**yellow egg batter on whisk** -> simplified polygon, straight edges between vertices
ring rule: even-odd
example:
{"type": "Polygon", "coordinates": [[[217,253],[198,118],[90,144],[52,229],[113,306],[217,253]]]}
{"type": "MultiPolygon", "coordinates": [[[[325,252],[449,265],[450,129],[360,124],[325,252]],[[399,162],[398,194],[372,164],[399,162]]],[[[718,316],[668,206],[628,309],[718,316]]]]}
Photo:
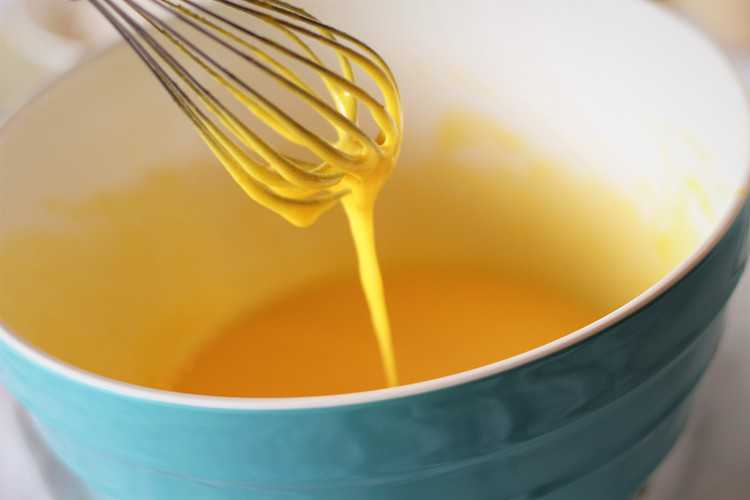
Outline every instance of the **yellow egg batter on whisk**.
{"type": "Polygon", "coordinates": [[[397,161],[403,136],[400,100],[394,76],[382,58],[371,48],[350,35],[322,23],[303,10],[277,0],[246,0],[242,3],[222,2],[234,15],[225,14],[190,0],[153,0],[153,5],[176,16],[180,29],[161,20],[157,14],[138,3],[126,0],[127,10],[110,0],[91,1],[136,51],[196,127],[202,138],[234,179],[252,199],[298,226],[310,226],[321,214],[341,201],[348,217],[358,257],[360,276],[388,385],[398,385],[396,361],[375,243],[372,211],[378,194],[397,161]],[[336,140],[328,140],[287,113],[226,65],[223,57],[210,55],[199,39],[259,72],[305,104],[336,131],[336,140]],[[274,147],[223,102],[205,80],[212,83],[247,110],[269,130],[292,146],[303,149],[317,160],[310,161],[289,154],[282,148],[274,147]],[[377,87],[382,103],[354,80],[358,69],[377,87]],[[378,131],[369,135],[361,124],[359,109],[366,110],[378,131]],[[318,77],[326,90],[318,91],[301,71],[318,77]],[[325,61],[320,48],[337,58],[338,71],[325,61]],[[156,32],[146,31],[137,20],[145,20],[156,32]],[[260,30],[270,28],[276,38],[260,30]]]}

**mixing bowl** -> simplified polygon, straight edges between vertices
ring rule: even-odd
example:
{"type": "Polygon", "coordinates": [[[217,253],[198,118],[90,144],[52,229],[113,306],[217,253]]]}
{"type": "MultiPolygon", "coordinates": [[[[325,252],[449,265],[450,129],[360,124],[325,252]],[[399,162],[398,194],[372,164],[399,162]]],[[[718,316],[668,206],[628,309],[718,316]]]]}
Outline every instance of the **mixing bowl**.
{"type": "MultiPolygon", "coordinates": [[[[308,5],[319,16],[362,36],[391,62],[402,89],[408,128],[402,162],[384,194],[378,213],[380,244],[386,265],[423,261],[513,265],[532,254],[579,263],[556,276],[560,283],[574,283],[593,297],[622,288],[624,304],[591,325],[518,356],[444,378],[372,392],[304,398],[252,399],[193,396],[158,389],[199,342],[247,305],[333,272],[354,272],[352,250],[341,213],[329,214],[309,231],[299,231],[251,203],[209,157],[184,119],[128,49],[118,46],[71,72],[18,113],[0,132],[0,378],[29,414],[49,447],[103,499],[424,500],[624,500],[632,498],[677,439],[689,414],[691,397],[721,338],[724,309],[747,259],[750,118],[741,86],[725,58],[694,30],[648,2],[611,0],[593,2],[392,0],[334,2],[321,0],[308,5]],[[654,240],[624,237],[615,221],[607,219],[608,194],[599,203],[598,220],[567,231],[523,232],[524,212],[499,212],[524,197],[496,181],[496,172],[512,163],[522,178],[525,164],[512,158],[461,152],[472,165],[441,177],[429,168],[442,118],[457,113],[494,121],[568,168],[566,176],[600,180],[654,230],[654,240]],[[635,271],[669,264],[656,283],[631,298],[635,271]],[[162,335],[165,324],[182,326],[181,337],[162,335]]],[[[549,190],[535,202],[541,213],[586,218],[561,191],[549,190]]],[[[503,142],[492,134],[485,143],[503,142]]]]}

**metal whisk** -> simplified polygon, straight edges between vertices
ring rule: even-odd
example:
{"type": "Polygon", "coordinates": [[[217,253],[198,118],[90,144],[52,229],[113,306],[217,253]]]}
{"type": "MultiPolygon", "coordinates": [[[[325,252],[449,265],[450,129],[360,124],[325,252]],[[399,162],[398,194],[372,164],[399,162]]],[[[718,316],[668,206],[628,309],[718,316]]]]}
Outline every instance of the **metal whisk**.
{"type": "Polygon", "coordinates": [[[401,110],[396,82],[386,63],[375,51],[354,37],[321,22],[305,11],[279,0],[88,0],[117,30],[153,73],[193,124],[211,150],[250,197],[300,226],[309,225],[345,195],[358,189],[368,179],[385,177],[397,158],[402,140],[401,110]],[[238,76],[239,67],[228,64],[229,59],[268,77],[292,96],[305,102],[307,107],[335,129],[336,139],[326,139],[263,95],[253,82],[238,76]],[[296,156],[269,142],[233,110],[226,98],[245,108],[276,137],[309,153],[307,158],[296,156]],[[374,97],[354,80],[358,71],[374,83],[381,95],[374,97]],[[367,110],[377,131],[368,134],[360,119],[359,109],[367,110]],[[218,84],[227,96],[220,98],[207,84],[207,80],[218,84]],[[232,56],[225,58],[210,54],[213,48],[232,56]],[[326,62],[324,55],[337,57],[335,63],[326,62]],[[167,23],[161,14],[169,15],[175,19],[167,23]]]}

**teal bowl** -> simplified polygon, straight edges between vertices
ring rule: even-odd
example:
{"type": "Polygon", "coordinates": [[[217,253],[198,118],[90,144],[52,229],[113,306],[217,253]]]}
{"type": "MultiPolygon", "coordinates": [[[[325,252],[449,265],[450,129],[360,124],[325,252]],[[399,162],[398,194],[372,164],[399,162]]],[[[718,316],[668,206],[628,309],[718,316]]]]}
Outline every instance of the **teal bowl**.
{"type": "MultiPolygon", "coordinates": [[[[562,190],[535,201],[551,217],[579,217],[576,229],[528,236],[523,246],[578,270],[553,278],[588,290],[592,297],[638,288],[615,310],[589,326],[510,359],[435,380],[370,392],[303,398],[253,399],[196,396],[155,389],[205,335],[236,315],[247,301],[257,301],[323,274],[355,269],[342,215],[333,213],[307,232],[296,230],[247,201],[220,169],[188,166],[210,160],[185,121],[124,46],[113,48],[64,77],[17,114],[0,132],[0,378],[29,415],[49,448],[103,500],[631,500],[675,443],[690,413],[691,397],[722,337],[725,307],[748,257],[750,117],[741,85],[723,56],[691,28],[648,2],[613,0],[581,2],[383,0],[320,3],[309,7],[321,17],[360,35],[391,61],[403,91],[408,129],[401,167],[385,191],[378,216],[384,262],[469,260],[482,265],[514,263],[519,254],[507,238],[507,218],[493,215],[494,167],[506,167],[511,159],[485,154],[486,169],[460,169],[440,178],[417,166],[436,151],[434,124],[449,113],[482,113],[588,179],[599,179],[634,207],[633,213],[654,231],[643,238],[622,237],[620,227],[575,211],[562,190]],[[127,216],[108,211],[112,203],[135,207],[144,204],[153,179],[176,186],[160,203],[127,216]],[[402,210],[414,195],[452,209],[441,212],[440,225],[428,210],[402,210]],[[457,179],[481,183],[487,206],[472,212],[478,194],[456,192],[457,179]],[[185,335],[164,341],[160,326],[182,321],[185,335]],[[644,287],[632,277],[646,270],[656,278],[644,287]],[[680,240],[680,252],[670,253],[667,242],[680,240]]],[[[591,205],[604,215],[615,202],[605,196],[591,205]]]]}

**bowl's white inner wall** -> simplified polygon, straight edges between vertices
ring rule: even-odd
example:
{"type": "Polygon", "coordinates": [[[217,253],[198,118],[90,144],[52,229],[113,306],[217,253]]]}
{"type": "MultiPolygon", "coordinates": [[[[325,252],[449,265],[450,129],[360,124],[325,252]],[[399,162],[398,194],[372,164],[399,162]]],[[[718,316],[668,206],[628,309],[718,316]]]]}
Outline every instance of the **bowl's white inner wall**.
{"type": "MultiPolygon", "coordinates": [[[[642,2],[566,2],[565,6],[542,2],[390,0],[374,3],[321,0],[315,14],[358,34],[381,51],[398,76],[405,103],[407,133],[403,159],[378,208],[379,243],[387,266],[423,261],[441,264],[458,261],[520,273],[536,273],[607,308],[618,305],[654,282],[688,255],[725,214],[747,176],[749,125],[742,90],[721,57],[690,30],[642,2]],[[529,176],[525,169],[545,163],[486,122],[510,131],[566,168],[551,176],[529,176]],[[459,116],[473,123],[474,138],[450,150],[439,137],[459,116]],[[664,239],[683,231],[673,251],[664,251],[664,239]]],[[[353,252],[341,211],[329,214],[309,231],[296,230],[274,215],[252,204],[208,156],[187,122],[133,56],[121,47],[77,71],[36,101],[0,134],[0,319],[18,334],[62,359],[106,375],[145,384],[159,384],[199,342],[257,302],[320,274],[354,273],[353,252]],[[177,338],[163,335],[165,327],[185,332],[177,338]]]]}

